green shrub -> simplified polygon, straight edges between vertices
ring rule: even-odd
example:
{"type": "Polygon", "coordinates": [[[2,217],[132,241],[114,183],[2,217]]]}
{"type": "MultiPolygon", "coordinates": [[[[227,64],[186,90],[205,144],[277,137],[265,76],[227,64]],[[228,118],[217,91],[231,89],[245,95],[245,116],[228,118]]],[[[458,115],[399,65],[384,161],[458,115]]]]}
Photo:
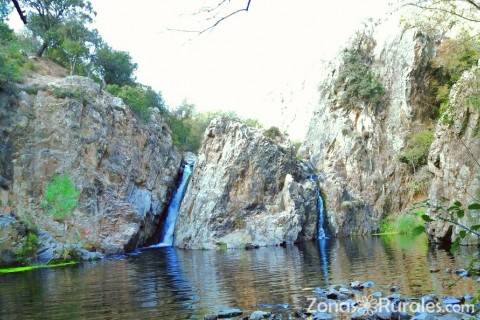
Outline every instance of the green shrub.
{"type": "Polygon", "coordinates": [[[400,154],[399,159],[402,162],[412,166],[413,170],[427,164],[427,160],[430,147],[433,141],[433,132],[430,130],[423,130],[412,135],[407,142],[406,146],[400,154]]]}
{"type": "Polygon", "coordinates": [[[444,124],[449,126],[453,124],[454,123],[453,114],[453,110],[448,100],[444,102],[443,101],[440,105],[439,112],[439,121],[444,124]]]}
{"type": "Polygon", "coordinates": [[[34,257],[38,249],[39,244],[37,235],[36,234],[32,232],[28,232],[25,240],[23,244],[15,253],[20,261],[23,263],[27,263],[32,257],[34,257]]]}
{"type": "Polygon", "coordinates": [[[237,121],[241,121],[248,126],[258,128],[262,126],[257,120],[251,119],[242,120],[238,115],[233,112],[218,111],[208,112],[197,112],[194,105],[185,102],[172,111],[167,116],[167,121],[172,131],[172,138],[174,143],[180,150],[185,151],[197,152],[200,147],[205,131],[208,126],[213,119],[218,117],[222,117],[237,121]]]}
{"type": "Polygon", "coordinates": [[[371,65],[373,58],[367,50],[362,50],[360,45],[356,48],[345,49],[342,56],[342,65],[335,83],[336,92],[343,91],[340,102],[343,107],[350,109],[358,106],[358,104],[364,104],[376,107],[381,103],[385,95],[385,90],[383,85],[378,77],[371,69],[371,65]]]}
{"type": "Polygon", "coordinates": [[[409,187],[411,191],[412,191],[414,195],[423,194],[424,194],[427,192],[428,188],[428,180],[424,179],[420,179],[422,180],[414,180],[410,182],[409,187]]]}
{"type": "Polygon", "coordinates": [[[157,109],[166,114],[166,111],[164,101],[160,93],[147,86],[137,85],[129,86],[131,85],[121,86],[113,84],[106,87],[106,90],[113,95],[122,98],[123,100],[137,116],[141,120],[145,123],[149,121],[152,110],[157,109]]]}
{"type": "Polygon", "coordinates": [[[262,129],[263,127],[263,126],[257,119],[253,119],[250,118],[243,120],[243,123],[249,127],[253,128],[262,129]]]}
{"type": "Polygon", "coordinates": [[[56,220],[63,221],[70,215],[77,206],[80,193],[76,188],[71,178],[67,175],[58,175],[53,177],[46,187],[44,194],[44,199],[41,206],[56,220]]]}
{"type": "Polygon", "coordinates": [[[424,226],[424,222],[421,217],[422,212],[412,214],[414,213],[409,213],[403,214],[396,217],[388,216],[383,219],[380,224],[380,233],[387,234],[415,235],[416,229],[417,231],[419,226],[424,226]]]}
{"type": "Polygon", "coordinates": [[[263,135],[268,138],[274,140],[277,138],[282,136],[282,134],[279,128],[274,126],[271,127],[263,132],[263,135]]]}

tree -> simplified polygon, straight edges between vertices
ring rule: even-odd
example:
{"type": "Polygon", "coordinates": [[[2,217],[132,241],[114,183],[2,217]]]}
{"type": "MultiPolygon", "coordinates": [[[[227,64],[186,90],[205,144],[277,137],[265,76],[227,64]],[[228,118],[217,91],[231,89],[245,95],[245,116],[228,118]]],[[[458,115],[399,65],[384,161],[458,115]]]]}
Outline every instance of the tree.
{"type": "Polygon", "coordinates": [[[49,57],[70,69],[70,74],[79,74],[86,75],[90,72],[88,64],[92,58],[92,54],[97,46],[102,42],[97,30],[90,30],[84,26],[82,22],[77,20],[69,20],[60,25],[56,31],[57,35],[58,45],[52,48],[48,53],[49,57]]]}
{"type": "Polygon", "coordinates": [[[92,17],[94,13],[90,0],[22,0],[22,5],[27,11],[28,23],[28,27],[32,32],[35,37],[39,37],[42,41],[42,45],[37,52],[37,56],[41,57],[48,48],[59,46],[62,38],[60,29],[64,28],[67,21],[75,21],[84,25],[92,21],[92,17]]]}
{"type": "Polygon", "coordinates": [[[4,21],[10,13],[11,9],[10,1],[8,0],[0,0],[0,23],[4,21]]]}
{"type": "Polygon", "coordinates": [[[106,45],[104,45],[96,51],[94,59],[97,68],[104,81],[108,84],[115,84],[121,86],[128,85],[132,85],[135,81],[134,73],[138,66],[137,64],[133,62],[131,57],[128,52],[114,50],[106,45]]]}

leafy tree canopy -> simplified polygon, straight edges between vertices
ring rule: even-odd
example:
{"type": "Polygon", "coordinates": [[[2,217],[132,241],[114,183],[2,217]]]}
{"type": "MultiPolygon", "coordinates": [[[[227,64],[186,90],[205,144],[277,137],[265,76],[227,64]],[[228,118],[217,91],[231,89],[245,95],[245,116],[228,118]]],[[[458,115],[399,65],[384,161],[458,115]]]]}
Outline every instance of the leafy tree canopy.
{"type": "Polygon", "coordinates": [[[95,13],[89,0],[22,0],[21,3],[23,9],[27,10],[28,23],[28,27],[32,32],[35,37],[39,37],[42,41],[42,45],[37,52],[37,56],[42,56],[47,49],[53,47],[58,47],[62,41],[62,30],[69,21],[76,21],[80,24],[86,25],[91,22],[95,13]]]}
{"type": "Polygon", "coordinates": [[[131,57],[128,52],[114,50],[107,45],[103,45],[96,51],[95,58],[95,63],[99,73],[107,84],[114,84],[122,86],[127,85],[132,85],[135,81],[134,73],[138,66],[137,64],[133,62],[131,57]]]}

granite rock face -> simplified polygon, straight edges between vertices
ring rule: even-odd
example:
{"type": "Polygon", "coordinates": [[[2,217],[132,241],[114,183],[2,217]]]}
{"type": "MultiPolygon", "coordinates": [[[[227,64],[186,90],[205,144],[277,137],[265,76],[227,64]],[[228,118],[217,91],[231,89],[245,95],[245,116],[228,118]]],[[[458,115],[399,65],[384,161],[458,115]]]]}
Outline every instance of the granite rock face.
{"type": "Polygon", "coordinates": [[[427,102],[426,80],[430,75],[430,62],[435,52],[435,41],[413,29],[399,32],[389,37],[379,37],[386,34],[383,30],[367,29],[356,36],[347,47],[362,51],[366,56],[370,70],[380,80],[385,92],[380,102],[374,106],[367,101],[350,101],[349,105],[345,104],[346,89],[338,84],[337,78],[344,66],[341,58],[330,65],[330,71],[320,86],[320,100],[311,120],[306,140],[301,149],[301,155],[309,160],[319,173],[321,188],[325,194],[328,218],[334,233],[339,236],[370,233],[378,229],[380,220],[387,214],[399,213],[415,200],[426,197],[426,190],[421,195],[410,186],[418,180],[431,179],[431,174],[424,168],[418,172],[412,173],[408,166],[398,160],[399,154],[405,146],[410,134],[432,126],[431,107],[427,102]]]}
{"type": "Polygon", "coordinates": [[[250,128],[242,123],[222,118],[217,118],[211,122],[205,133],[201,149],[185,196],[182,203],[176,226],[174,244],[179,247],[196,249],[235,248],[276,245],[315,238],[317,217],[316,206],[316,183],[308,178],[310,173],[296,158],[292,147],[281,136],[274,140],[266,137],[258,130],[250,128]]]}
{"type": "Polygon", "coordinates": [[[146,244],[156,231],[175,185],[182,159],[172,144],[170,129],[157,111],[153,113],[148,124],[138,120],[121,99],[109,95],[90,79],[76,76],[58,77],[36,75],[20,86],[17,98],[3,94],[0,98],[0,136],[0,215],[14,213],[21,220],[31,221],[40,231],[48,234],[52,243],[76,244],[83,248],[109,254],[127,251],[146,244]],[[63,224],[55,221],[41,205],[46,187],[55,175],[68,176],[80,193],[78,204],[73,213],[63,224]]]}
{"type": "MultiPolygon", "coordinates": [[[[430,150],[428,168],[434,174],[429,192],[429,198],[433,205],[450,206],[455,199],[466,205],[475,202],[480,203],[480,110],[477,103],[472,100],[479,96],[480,68],[476,66],[463,74],[462,78],[454,85],[450,93],[449,108],[444,120],[439,122],[435,131],[435,137],[430,150]]],[[[461,229],[449,223],[438,221],[430,224],[428,230],[433,239],[440,241],[449,241],[455,238],[461,229]]],[[[468,210],[458,222],[466,226],[478,225],[480,221],[480,212],[476,210],[468,210]]],[[[478,238],[472,235],[466,238],[463,243],[478,243],[478,238]]],[[[429,212],[435,217],[439,215],[445,216],[445,213],[438,210],[433,210],[429,212]]]]}

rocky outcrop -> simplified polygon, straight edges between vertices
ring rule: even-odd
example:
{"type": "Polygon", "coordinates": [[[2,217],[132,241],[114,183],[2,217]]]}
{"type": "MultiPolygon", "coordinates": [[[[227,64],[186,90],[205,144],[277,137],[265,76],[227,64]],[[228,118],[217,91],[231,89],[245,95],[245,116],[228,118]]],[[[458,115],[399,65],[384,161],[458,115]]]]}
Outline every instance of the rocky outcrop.
{"type": "Polygon", "coordinates": [[[76,244],[83,248],[110,254],[123,252],[145,244],[157,230],[160,220],[176,182],[181,161],[181,157],[172,144],[170,130],[158,112],[154,111],[148,124],[139,121],[122,100],[102,91],[98,85],[88,78],[73,76],[62,78],[36,75],[20,86],[17,97],[2,95],[0,111],[1,136],[0,147],[0,214],[16,213],[20,220],[30,221],[51,243],[76,244]],[[66,176],[72,181],[79,193],[78,203],[72,215],[62,223],[55,221],[43,204],[47,185],[58,175],[66,176]]]}
{"type": "MultiPolygon", "coordinates": [[[[430,179],[429,174],[425,169],[413,173],[408,166],[398,161],[399,155],[411,134],[432,126],[431,114],[432,110],[425,87],[430,76],[430,61],[435,51],[434,41],[421,33],[411,29],[381,40],[379,36],[386,34],[382,29],[371,30],[367,29],[356,36],[346,48],[361,52],[364,63],[383,86],[384,94],[378,101],[371,102],[364,95],[362,101],[355,101],[350,98],[345,84],[357,75],[346,75],[343,83],[339,83],[339,76],[347,67],[342,59],[332,64],[330,74],[320,86],[320,102],[311,120],[306,140],[301,149],[301,155],[309,159],[319,173],[321,187],[325,194],[325,200],[330,224],[337,235],[364,234],[377,230],[382,217],[391,213],[399,213],[409,204],[427,194],[411,187],[415,182],[430,179]]],[[[364,81],[373,81],[367,77],[364,81]]]]}
{"type": "Polygon", "coordinates": [[[276,142],[266,137],[258,130],[250,128],[239,122],[219,118],[212,121],[206,131],[190,183],[181,206],[175,230],[175,245],[184,248],[237,248],[273,245],[311,239],[316,235],[316,184],[308,178],[308,172],[296,158],[291,146],[279,137],[276,142]]]}
{"type": "MultiPolygon", "coordinates": [[[[480,91],[480,67],[474,67],[472,70],[465,72],[460,80],[455,84],[450,93],[449,106],[443,120],[436,126],[435,137],[430,150],[428,168],[434,175],[429,193],[430,200],[434,206],[441,206],[448,207],[452,202],[457,200],[466,206],[473,202],[480,203],[480,109],[479,105],[480,91]]],[[[436,241],[451,241],[456,237],[461,229],[457,226],[438,220],[429,224],[429,232],[436,241]]],[[[458,222],[466,226],[478,225],[480,221],[480,212],[476,210],[469,210],[458,222]]],[[[466,238],[464,243],[478,243],[478,238],[472,235],[466,238]]],[[[445,212],[438,210],[431,210],[432,217],[445,216],[445,212]]]]}

